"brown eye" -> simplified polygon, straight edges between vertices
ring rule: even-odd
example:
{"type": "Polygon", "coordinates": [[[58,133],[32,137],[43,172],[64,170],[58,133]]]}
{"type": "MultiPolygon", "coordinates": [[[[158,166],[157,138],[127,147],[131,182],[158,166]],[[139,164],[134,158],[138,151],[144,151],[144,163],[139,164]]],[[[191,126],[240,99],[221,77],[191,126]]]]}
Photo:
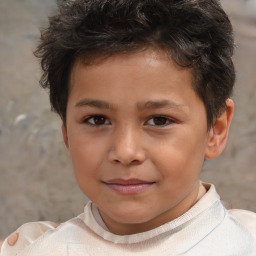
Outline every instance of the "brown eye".
{"type": "Polygon", "coordinates": [[[163,117],[154,117],[153,120],[154,124],[157,125],[165,125],[167,122],[168,121],[167,118],[163,117]]]}
{"type": "Polygon", "coordinates": [[[167,117],[161,116],[155,116],[151,118],[147,121],[148,126],[149,125],[154,126],[165,126],[170,124],[173,123],[173,120],[167,117]]]}
{"type": "Polygon", "coordinates": [[[91,116],[85,119],[84,122],[85,123],[87,123],[91,125],[96,126],[106,125],[110,124],[109,120],[104,116],[100,115],[94,115],[96,116],[91,116]]]}

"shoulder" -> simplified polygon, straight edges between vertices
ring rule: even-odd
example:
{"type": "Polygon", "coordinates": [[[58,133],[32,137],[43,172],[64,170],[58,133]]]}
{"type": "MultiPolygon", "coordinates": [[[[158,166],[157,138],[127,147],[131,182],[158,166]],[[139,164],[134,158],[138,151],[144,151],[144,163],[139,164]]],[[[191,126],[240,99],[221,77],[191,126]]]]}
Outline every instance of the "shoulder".
{"type": "Polygon", "coordinates": [[[0,251],[0,256],[10,256],[15,255],[19,252],[20,252],[28,246],[49,230],[55,229],[59,224],[53,222],[46,221],[42,222],[33,222],[24,224],[13,233],[4,240],[0,251]]]}
{"type": "Polygon", "coordinates": [[[256,240],[256,213],[250,211],[237,209],[232,209],[228,210],[229,215],[237,222],[251,233],[255,240],[256,240]]]}

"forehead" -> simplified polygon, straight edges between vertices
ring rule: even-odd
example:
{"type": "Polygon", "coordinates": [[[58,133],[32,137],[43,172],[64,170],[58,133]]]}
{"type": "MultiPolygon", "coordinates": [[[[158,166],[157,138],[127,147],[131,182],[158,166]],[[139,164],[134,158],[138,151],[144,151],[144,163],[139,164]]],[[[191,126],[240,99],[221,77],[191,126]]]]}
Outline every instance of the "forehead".
{"type": "MultiPolygon", "coordinates": [[[[184,82],[189,82],[191,85],[194,81],[193,76],[193,70],[188,68],[181,67],[175,63],[167,52],[158,48],[149,48],[149,49],[133,52],[123,53],[119,53],[109,56],[103,53],[102,54],[98,53],[87,56],[79,56],[74,63],[71,71],[70,80],[70,90],[76,84],[78,83],[82,76],[88,80],[88,81],[96,75],[100,74],[106,78],[108,77],[112,80],[118,78],[127,78],[128,75],[130,79],[136,79],[140,78],[149,79],[155,78],[156,79],[162,77],[163,79],[171,74],[173,79],[178,75],[183,76],[184,82]],[[136,67],[136,72],[133,71],[136,67]]],[[[107,86],[111,87],[111,83],[107,86]]]]}
{"type": "Polygon", "coordinates": [[[100,62],[96,62],[90,65],[85,65],[81,60],[76,62],[71,73],[69,98],[68,101],[68,109],[75,109],[73,110],[93,108],[117,111],[123,115],[134,114],[145,110],[165,108],[181,111],[187,115],[200,111],[204,114],[205,110],[203,103],[196,93],[192,85],[193,77],[191,69],[179,67],[167,56],[165,52],[149,50],[132,54],[121,54],[112,56],[100,62]]]}
{"type": "Polygon", "coordinates": [[[94,97],[100,97],[107,101],[111,95],[111,101],[123,99],[125,101],[137,99],[143,101],[154,100],[160,96],[163,100],[163,95],[178,100],[178,98],[190,98],[189,94],[194,94],[192,69],[184,68],[179,66],[169,57],[165,51],[152,49],[148,49],[140,52],[125,54],[116,54],[107,58],[95,60],[89,64],[85,62],[80,57],[74,64],[70,78],[70,96],[77,99],[87,96],[94,97]],[[186,93],[188,94],[184,97],[186,93]]]}
{"type": "Polygon", "coordinates": [[[84,93],[91,91],[98,93],[103,89],[107,92],[113,90],[117,92],[125,88],[127,93],[129,91],[145,92],[149,97],[149,94],[166,93],[175,92],[177,89],[182,90],[185,86],[189,87],[190,91],[198,96],[194,88],[194,73],[192,68],[185,68],[178,65],[174,62],[166,51],[160,49],[150,48],[145,50],[132,53],[121,53],[106,57],[106,55],[102,54],[95,55],[94,59],[92,54],[87,60],[85,57],[79,57],[75,62],[71,71],[70,78],[69,99],[70,97],[70,93],[75,90],[77,94],[84,93]]]}

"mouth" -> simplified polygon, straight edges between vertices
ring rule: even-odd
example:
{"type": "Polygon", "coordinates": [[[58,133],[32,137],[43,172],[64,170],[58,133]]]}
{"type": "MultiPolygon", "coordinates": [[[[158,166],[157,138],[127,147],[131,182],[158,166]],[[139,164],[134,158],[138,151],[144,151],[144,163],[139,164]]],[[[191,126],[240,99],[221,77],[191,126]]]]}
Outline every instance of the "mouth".
{"type": "Polygon", "coordinates": [[[121,194],[136,194],[140,193],[144,191],[154,184],[156,183],[154,182],[150,182],[137,179],[131,179],[127,180],[121,179],[114,179],[103,182],[106,186],[112,190],[121,194]]]}

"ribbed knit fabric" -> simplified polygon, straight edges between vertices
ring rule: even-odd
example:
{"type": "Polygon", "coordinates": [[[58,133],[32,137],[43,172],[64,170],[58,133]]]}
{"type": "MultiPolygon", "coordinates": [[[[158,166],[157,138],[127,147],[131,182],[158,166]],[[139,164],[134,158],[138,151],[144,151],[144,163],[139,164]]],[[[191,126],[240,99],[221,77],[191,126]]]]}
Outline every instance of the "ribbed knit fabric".
{"type": "Polygon", "coordinates": [[[77,217],[59,225],[49,222],[38,222],[25,224],[16,231],[19,235],[19,238],[15,245],[10,246],[6,238],[2,248],[0,256],[43,256],[53,255],[70,256],[102,255],[125,256],[131,255],[150,256],[161,255],[213,256],[256,256],[256,214],[248,211],[240,210],[231,210],[227,211],[223,206],[212,184],[207,193],[188,211],[178,218],[157,228],[146,232],[130,235],[119,236],[109,232],[100,218],[95,205],[91,202],[87,204],[83,213],[77,217]]]}

